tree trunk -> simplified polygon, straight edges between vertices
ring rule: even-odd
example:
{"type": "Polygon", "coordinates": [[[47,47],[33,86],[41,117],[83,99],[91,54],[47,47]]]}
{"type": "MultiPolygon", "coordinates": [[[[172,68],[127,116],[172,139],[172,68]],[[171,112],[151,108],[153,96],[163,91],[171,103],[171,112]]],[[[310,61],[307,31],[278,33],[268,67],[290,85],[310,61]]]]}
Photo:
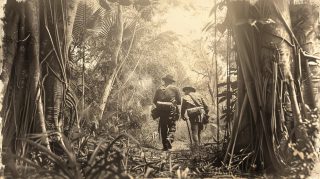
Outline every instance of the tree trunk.
{"type": "Polygon", "coordinates": [[[117,74],[117,70],[115,69],[114,68],[113,72],[110,77],[107,81],[105,86],[104,89],[103,95],[101,99],[101,101],[99,107],[100,111],[99,109],[99,118],[97,119],[101,120],[103,119],[103,117],[104,112],[108,99],[109,95],[110,96],[112,89],[115,78],[117,74]]]}
{"type": "Polygon", "coordinates": [[[40,49],[40,58],[46,70],[43,70],[43,74],[44,78],[43,81],[45,92],[44,98],[45,100],[45,117],[47,121],[47,129],[58,132],[58,138],[53,138],[53,140],[60,140],[60,133],[63,131],[62,126],[64,118],[62,111],[65,107],[66,93],[68,86],[68,80],[66,74],[66,68],[68,60],[68,51],[72,38],[72,30],[77,8],[78,0],[66,0],[60,1],[42,0],[40,6],[40,36],[41,40],[40,49]]]}
{"type": "MultiPolygon", "coordinates": [[[[27,149],[26,144],[15,138],[26,138],[28,134],[41,132],[46,136],[46,127],[45,117],[49,122],[54,121],[55,128],[49,128],[57,131],[61,131],[57,123],[58,117],[63,117],[61,110],[64,102],[63,95],[68,83],[66,75],[66,65],[68,58],[68,50],[71,40],[72,27],[75,15],[78,0],[49,1],[31,0],[23,2],[18,2],[13,0],[8,2],[5,8],[5,22],[4,33],[5,31],[3,69],[1,75],[1,81],[4,85],[6,93],[4,103],[4,107],[1,114],[4,118],[4,126],[3,130],[4,138],[3,145],[9,151],[20,155],[24,155],[27,149]],[[43,64],[45,68],[41,68],[43,64]]],[[[44,137],[43,144],[50,148],[48,139],[44,137]]]]}
{"type": "MultiPolygon", "coordinates": [[[[306,54],[310,55],[314,55],[315,51],[317,47],[316,40],[317,42],[316,32],[317,32],[319,16],[319,12],[317,7],[310,4],[301,4],[297,5],[292,5],[290,8],[294,33],[302,49],[306,54]]],[[[313,84],[312,80],[313,76],[312,76],[308,62],[310,60],[306,56],[302,55],[301,57],[302,85],[302,91],[304,100],[306,104],[309,108],[307,117],[310,119],[310,123],[314,124],[318,124],[318,118],[312,116],[318,116],[318,112],[316,109],[317,107],[315,97],[313,84]]],[[[311,141],[313,146],[317,149],[319,146],[319,125],[314,125],[314,128],[309,127],[308,134],[309,138],[311,141]]],[[[309,149],[308,152],[310,153],[314,151],[309,149]]]]}
{"type": "Polygon", "coordinates": [[[114,36],[113,36],[115,40],[115,45],[112,51],[111,58],[111,60],[114,64],[116,67],[118,64],[119,54],[121,49],[123,36],[124,26],[123,19],[122,8],[120,4],[119,3],[118,8],[116,24],[116,28],[114,36]]]}
{"type": "MultiPolygon", "coordinates": [[[[231,26],[239,59],[239,81],[240,93],[243,93],[243,96],[247,95],[248,103],[247,105],[242,97],[238,99],[238,113],[236,115],[237,118],[242,117],[246,114],[245,120],[236,119],[233,128],[230,141],[228,148],[227,153],[237,153],[241,150],[243,146],[249,146],[244,152],[248,152],[254,151],[255,156],[263,155],[259,149],[263,136],[262,124],[263,119],[259,116],[261,112],[258,106],[262,106],[260,98],[261,84],[262,79],[260,70],[259,55],[258,32],[254,29],[249,22],[249,19],[253,19],[256,15],[252,10],[252,6],[247,2],[240,1],[242,2],[233,2],[228,4],[228,14],[227,19],[231,26]],[[255,135],[251,136],[247,128],[252,128],[255,135]],[[243,139],[249,139],[247,140],[241,140],[243,139]],[[243,115],[240,114],[242,111],[243,115]]],[[[261,162],[257,161],[254,159],[249,159],[247,160],[252,161],[259,166],[261,162]]],[[[275,166],[279,167],[279,164],[275,162],[275,166]]],[[[248,166],[249,170],[252,167],[248,166]]],[[[229,163],[231,163],[232,157],[229,163]]]]}
{"type": "Polygon", "coordinates": [[[118,63],[119,59],[119,55],[121,48],[122,44],[123,32],[124,29],[122,9],[121,5],[118,5],[117,20],[116,19],[115,30],[113,36],[115,42],[111,55],[111,60],[112,64],[111,67],[113,67],[112,72],[108,78],[106,80],[103,93],[99,105],[99,110],[98,119],[102,121],[103,116],[109,96],[110,96],[115,79],[118,74],[121,65],[119,64],[118,63]]]}
{"type": "MultiPolygon", "coordinates": [[[[28,1],[26,5],[26,16],[29,17],[25,27],[31,31],[29,44],[27,48],[28,53],[26,57],[28,59],[30,59],[29,72],[30,70],[30,91],[31,105],[34,105],[30,108],[34,110],[35,118],[39,120],[38,124],[40,124],[42,135],[47,135],[43,108],[43,104],[41,99],[41,95],[40,80],[41,70],[39,58],[40,53],[39,52],[40,48],[39,43],[40,38],[39,27],[39,5],[38,1],[28,1]]],[[[45,137],[43,142],[46,147],[50,149],[49,145],[49,141],[47,137],[45,137]]]]}
{"type": "MultiPolygon", "coordinates": [[[[298,56],[299,52],[297,43],[294,37],[291,27],[291,20],[289,10],[289,1],[285,0],[261,0],[256,3],[254,7],[247,2],[242,1],[230,2],[228,5],[228,19],[233,31],[239,57],[240,75],[243,79],[249,103],[246,120],[244,121],[240,119],[236,121],[233,130],[231,141],[236,143],[235,147],[239,149],[245,144],[254,152],[252,160],[261,169],[268,168],[282,173],[286,168],[288,151],[279,147],[284,139],[283,135],[284,131],[282,127],[284,123],[283,113],[281,112],[283,95],[287,92],[290,98],[290,107],[292,111],[295,124],[294,130],[297,140],[298,148],[300,151],[304,147],[309,154],[313,152],[312,148],[303,120],[306,116],[304,109],[304,98],[300,92],[299,79],[299,70],[300,65],[298,56]],[[242,136],[238,134],[242,130],[248,127],[250,124],[255,136],[250,136],[249,131],[242,136]],[[247,140],[245,141],[237,140],[237,136],[246,139],[252,137],[253,140],[247,140]],[[282,87],[284,83],[285,88],[282,87]]],[[[245,111],[243,108],[243,99],[239,98],[238,106],[239,111],[245,111]]],[[[234,147],[230,143],[227,152],[232,152],[234,147]]]]}
{"type": "MultiPolygon", "coordinates": [[[[30,39],[26,33],[26,22],[25,9],[26,3],[18,3],[14,1],[10,1],[6,4],[5,15],[5,20],[6,24],[4,28],[5,32],[4,50],[4,67],[1,76],[4,83],[9,89],[6,92],[6,98],[4,102],[5,109],[4,107],[2,113],[4,120],[4,125],[3,132],[4,138],[3,145],[4,149],[15,150],[11,145],[15,137],[26,137],[24,133],[27,130],[31,130],[28,126],[20,127],[24,123],[26,117],[30,118],[31,123],[31,116],[25,111],[24,105],[29,105],[28,100],[28,93],[21,95],[23,91],[27,89],[28,67],[25,63],[24,59],[25,55],[26,47],[25,41],[30,39]]],[[[18,151],[23,153],[24,148],[21,144],[15,144],[15,146],[18,151]]]]}
{"type": "MultiPolygon", "coordinates": [[[[313,6],[310,4],[301,4],[297,5],[292,5],[290,8],[292,20],[293,31],[301,47],[307,54],[314,55],[316,46],[317,44],[315,43],[316,39],[316,31],[318,23],[319,14],[315,6],[313,6]]],[[[312,77],[310,72],[310,68],[308,64],[308,59],[302,56],[301,58],[302,84],[302,88],[303,96],[307,105],[312,110],[316,108],[315,97],[313,90],[312,77]]]]}
{"type": "MultiPolygon", "coordinates": [[[[0,129],[2,129],[3,123],[3,117],[1,113],[3,107],[3,103],[7,84],[5,84],[2,78],[1,77],[2,77],[3,61],[3,56],[4,58],[3,51],[3,41],[1,40],[0,41],[0,129]]],[[[2,173],[3,168],[2,157],[2,143],[3,137],[1,132],[0,135],[0,169],[2,173]]],[[[4,10],[4,6],[6,3],[6,1],[1,1],[0,4],[0,19],[3,19],[4,15],[3,8],[4,10]]],[[[0,20],[0,39],[4,39],[4,35],[3,30],[4,25],[2,20],[0,20]]]]}

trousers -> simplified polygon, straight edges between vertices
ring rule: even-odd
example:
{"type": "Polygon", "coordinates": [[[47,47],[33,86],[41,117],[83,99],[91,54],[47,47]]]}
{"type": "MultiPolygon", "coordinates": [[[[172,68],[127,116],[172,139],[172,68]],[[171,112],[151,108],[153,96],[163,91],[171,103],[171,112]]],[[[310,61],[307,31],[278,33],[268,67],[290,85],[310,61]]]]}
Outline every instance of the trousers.
{"type": "Polygon", "coordinates": [[[161,115],[160,113],[159,128],[162,141],[163,149],[166,150],[170,149],[172,148],[172,144],[174,140],[174,134],[176,130],[176,121],[171,117],[169,113],[162,113],[161,115]]]}
{"type": "Polygon", "coordinates": [[[190,120],[191,125],[192,139],[195,145],[199,145],[201,142],[201,133],[204,127],[202,122],[196,122],[192,120],[190,120]]]}

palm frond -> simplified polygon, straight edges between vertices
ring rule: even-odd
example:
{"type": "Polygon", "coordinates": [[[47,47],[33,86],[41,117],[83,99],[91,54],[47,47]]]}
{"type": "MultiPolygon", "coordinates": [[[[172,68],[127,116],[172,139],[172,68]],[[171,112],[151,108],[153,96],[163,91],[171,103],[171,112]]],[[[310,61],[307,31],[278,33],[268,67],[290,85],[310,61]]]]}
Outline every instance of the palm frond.
{"type": "Polygon", "coordinates": [[[110,33],[112,29],[110,28],[116,24],[117,14],[115,13],[111,13],[113,14],[109,14],[111,15],[107,17],[109,18],[105,18],[102,20],[100,28],[96,31],[98,31],[98,36],[106,39],[109,37],[110,37],[110,33]]]}
{"type": "Polygon", "coordinates": [[[49,159],[53,162],[57,164],[57,165],[61,170],[63,173],[70,177],[72,177],[73,176],[70,171],[67,170],[68,166],[60,157],[49,150],[45,147],[35,142],[28,139],[21,139],[21,141],[23,141],[29,144],[34,147],[38,150],[46,154],[48,158],[49,159]]]}
{"type": "Polygon", "coordinates": [[[133,19],[129,21],[129,20],[124,23],[123,39],[123,42],[125,42],[131,39],[132,36],[134,32],[134,28],[135,29],[138,22],[138,19],[136,18],[134,19],[133,19]]]}
{"type": "Polygon", "coordinates": [[[83,35],[88,32],[100,32],[103,25],[103,22],[111,16],[112,17],[114,13],[111,7],[110,8],[106,8],[104,3],[99,2],[102,0],[94,0],[92,1],[82,1],[79,5],[77,11],[73,28],[73,38],[77,41],[83,40],[84,36],[83,35]]]}

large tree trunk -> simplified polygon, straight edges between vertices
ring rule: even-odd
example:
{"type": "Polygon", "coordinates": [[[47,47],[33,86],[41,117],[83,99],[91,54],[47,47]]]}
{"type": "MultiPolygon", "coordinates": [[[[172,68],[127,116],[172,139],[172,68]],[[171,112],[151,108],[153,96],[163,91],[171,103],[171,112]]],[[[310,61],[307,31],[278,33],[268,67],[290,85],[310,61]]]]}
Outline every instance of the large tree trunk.
{"type": "MultiPolygon", "coordinates": [[[[236,153],[246,146],[250,146],[253,142],[253,136],[248,133],[251,130],[246,130],[255,124],[255,120],[251,120],[254,119],[249,117],[251,110],[256,111],[257,102],[255,101],[256,95],[254,91],[254,81],[252,72],[256,68],[250,69],[252,63],[251,61],[257,58],[257,53],[254,53],[257,49],[256,38],[254,34],[256,33],[252,27],[250,27],[250,24],[241,24],[237,25],[239,20],[245,19],[245,20],[253,18],[250,12],[252,6],[247,2],[233,2],[228,5],[228,14],[226,19],[231,26],[238,53],[239,64],[238,75],[238,98],[237,109],[235,113],[235,118],[231,133],[231,137],[228,145],[226,155],[224,159],[226,163],[227,158],[229,158],[228,164],[231,164],[233,154],[236,153]],[[245,96],[249,102],[245,102],[245,96]],[[253,51],[253,53],[246,52],[253,51]],[[228,153],[232,156],[230,158],[228,153]],[[247,115],[248,117],[243,116],[247,115]]],[[[260,135],[260,133],[256,133],[256,135],[260,135]]]]}
{"type": "Polygon", "coordinates": [[[57,1],[43,0],[41,4],[40,24],[41,32],[40,30],[41,44],[40,48],[41,52],[40,59],[42,59],[46,70],[42,73],[46,77],[44,81],[45,93],[45,103],[46,119],[48,122],[48,129],[55,131],[62,132],[63,115],[60,111],[65,107],[64,105],[66,97],[66,92],[68,81],[66,74],[66,69],[68,58],[68,51],[71,41],[72,30],[77,6],[77,0],[57,1]]]}
{"type": "MultiPolygon", "coordinates": [[[[0,58],[0,129],[2,129],[3,123],[3,119],[1,113],[3,106],[3,102],[7,85],[7,82],[6,85],[1,77],[3,66],[3,43],[2,39],[4,38],[3,25],[4,25],[2,20],[1,20],[0,21],[0,58]]],[[[4,169],[3,168],[2,159],[2,154],[1,156],[2,150],[2,139],[3,141],[2,133],[0,133],[0,170],[4,169]]],[[[4,0],[5,1],[0,1],[0,19],[1,19],[4,17],[4,11],[3,13],[4,6],[6,3],[6,1],[4,0]]]]}
{"type": "Polygon", "coordinates": [[[313,153],[313,146],[308,138],[308,134],[303,120],[307,117],[304,107],[304,97],[300,91],[299,70],[300,65],[299,56],[299,48],[291,28],[291,20],[289,10],[289,1],[285,0],[260,0],[253,7],[247,2],[242,1],[230,2],[228,6],[228,19],[234,34],[237,50],[239,56],[240,76],[244,80],[245,92],[248,98],[248,106],[244,98],[239,98],[237,118],[234,125],[230,143],[227,152],[232,153],[235,149],[238,153],[243,146],[249,146],[245,148],[254,152],[252,156],[247,159],[255,164],[262,169],[270,169],[274,171],[281,172],[285,170],[291,156],[287,149],[285,144],[286,140],[292,140],[292,135],[287,139],[284,125],[286,120],[291,120],[295,123],[292,131],[295,135],[296,139],[297,149],[305,152],[309,154],[313,153]],[[292,118],[286,118],[282,109],[286,93],[288,93],[290,108],[293,114],[292,118]],[[249,130],[241,136],[241,132],[249,126],[247,125],[251,125],[254,136],[250,135],[249,130]],[[245,110],[246,120],[242,119],[245,110]],[[248,139],[252,138],[252,140],[240,140],[241,138],[248,139]]]}
{"type": "MultiPolygon", "coordinates": [[[[15,137],[26,137],[25,130],[32,130],[26,124],[25,127],[19,127],[26,123],[25,119],[28,117],[31,123],[32,116],[25,110],[24,105],[30,105],[28,97],[30,93],[27,92],[28,85],[26,84],[28,80],[29,68],[26,64],[24,58],[27,58],[25,53],[27,46],[25,41],[34,38],[38,38],[32,34],[28,35],[25,31],[30,29],[26,29],[26,3],[18,3],[14,1],[9,1],[6,6],[5,13],[6,13],[5,20],[6,24],[5,29],[5,42],[4,40],[5,54],[4,67],[1,75],[4,83],[9,85],[6,94],[6,100],[4,103],[5,108],[3,108],[4,126],[3,131],[4,137],[5,135],[3,146],[9,148],[15,137]],[[21,95],[23,90],[27,93],[21,95]],[[20,130],[16,130],[17,127],[20,130]]],[[[15,146],[21,150],[17,151],[23,153],[23,147],[19,144],[15,146]]]]}
{"type": "MultiPolygon", "coordinates": [[[[9,152],[13,152],[22,155],[26,153],[26,145],[16,138],[25,138],[32,133],[42,133],[46,136],[46,124],[45,119],[48,120],[49,129],[60,133],[59,119],[63,119],[63,114],[61,111],[64,104],[64,91],[67,87],[68,83],[66,75],[66,66],[68,58],[68,49],[71,42],[71,34],[78,0],[48,1],[50,0],[30,0],[23,2],[19,2],[12,0],[7,3],[5,10],[5,26],[4,57],[3,70],[1,74],[1,80],[7,88],[4,104],[1,115],[4,117],[4,126],[3,130],[4,138],[3,146],[7,148],[9,152]]],[[[48,139],[43,140],[43,144],[50,148],[48,139]]]]}
{"type": "MultiPolygon", "coordinates": [[[[313,83],[312,81],[313,77],[310,68],[309,64],[309,60],[306,55],[311,55],[313,56],[317,47],[316,40],[317,42],[317,35],[316,33],[318,28],[319,12],[318,8],[314,5],[308,4],[301,4],[297,5],[292,5],[290,8],[292,21],[293,31],[301,47],[304,52],[301,55],[301,67],[302,75],[301,73],[302,87],[302,91],[305,102],[309,109],[306,111],[308,112],[307,116],[311,124],[317,124],[309,128],[308,135],[315,149],[319,147],[319,124],[318,118],[312,116],[318,116],[318,112],[315,97],[313,83]]],[[[308,150],[309,153],[314,151],[308,150]]]]}
{"type": "MultiPolygon", "coordinates": [[[[316,8],[316,7],[310,4],[301,4],[297,5],[292,5],[290,8],[292,20],[293,31],[302,49],[306,53],[310,55],[314,55],[316,46],[316,33],[318,26],[319,13],[316,8]]],[[[308,59],[302,56],[301,58],[302,84],[302,89],[303,95],[305,102],[312,110],[316,108],[315,97],[313,90],[312,77],[310,72],[310,68],[308,64],[308,59]]]]}
{"type": "MultiPolygon", "coordinates": [[[[42,125],[40,130],[34,126],[45,123],[44,122],[42,102],[40,96],[40,73],[39,50],[39,24],[38,1],[30,1],[22,3],[19,3],[15,1],[9,1],[6,6],[5,13],[5,20],[6,24],[4,29],[5,33],[5,38],[4,45],[5,49],[4,58],[4,68],[1,77],[4,83],[8,88],[6,91],[6,98],[4,102],[5,108],[2,109],[2,115],[4,118],[4,126],[2,132],[4,136],[3,146],[5,151],[8,153],[15,153],[19,155],[23,155],[26,154],[26,144],[16,138],[26,138],[31,132],[46,133],[46,128],[42,125]]],[[[14,161],[10,158],[4,158],[9,165],[11,165],[11,169],[14,169],[14,161]]],[[[48,140],[46,139],[42,142],[48,147],[48,140]]]]}

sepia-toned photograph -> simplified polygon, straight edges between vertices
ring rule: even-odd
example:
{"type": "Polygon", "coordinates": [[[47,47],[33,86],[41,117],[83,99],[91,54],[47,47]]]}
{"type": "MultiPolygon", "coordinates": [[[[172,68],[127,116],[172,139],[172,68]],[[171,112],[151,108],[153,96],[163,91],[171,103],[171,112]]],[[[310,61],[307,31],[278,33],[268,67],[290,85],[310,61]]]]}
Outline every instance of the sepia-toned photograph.
{"type": "Polygon", "coordinates": [[[320,71],[320,0],[0,0],[0,179],[160,179],[194,179],[201,178],[224,179],[320,179],[320,71]]]}

